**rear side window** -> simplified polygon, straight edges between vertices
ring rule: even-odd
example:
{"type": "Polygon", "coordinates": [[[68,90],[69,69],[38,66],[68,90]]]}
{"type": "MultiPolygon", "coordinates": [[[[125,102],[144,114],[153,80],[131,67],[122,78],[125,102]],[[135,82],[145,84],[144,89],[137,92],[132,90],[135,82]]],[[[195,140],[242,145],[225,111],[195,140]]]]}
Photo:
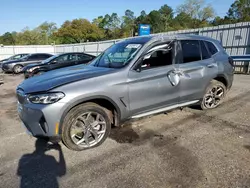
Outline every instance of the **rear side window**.
{"type": "Polygon", "coordinates": [[[46,54],[39,54],[39,59],[46,59],[52,56],[49,56],[51,55],[46,54]]]}
{"type": "Polygon", "coordinates": [[[205,40],[206,46],[207,44],[208,49],[212,55],[216,54],[218,51],[214,44],[210,42],[206,41],[205,40]]]}
{"type": "Polygon", "coordinates": [[[181,42],[183,58],[183,63],[187,63],[191,62],[200,61],[201,59],[200,48],[199,41],[197,40],[185,40],[181,41],[181,42]]]}
{"type": "Polygon", "coordinates": [[[32,55],[27,59],[32,60],[38,60],[39,59],[39,55],[32,55]]]}
{"type": "Polygon", "coordinates": [[[212,57],[211,56],[206,47],[203,41],[200,41],[201,49],[202,56],[202,60],[208,59],[212,57]]]}
{"type": "Polygon", "coordinates": [[[93,59],[91,56],[86,55],[82,54],[78,54],[78,61],[89,61],[93,59]]]}

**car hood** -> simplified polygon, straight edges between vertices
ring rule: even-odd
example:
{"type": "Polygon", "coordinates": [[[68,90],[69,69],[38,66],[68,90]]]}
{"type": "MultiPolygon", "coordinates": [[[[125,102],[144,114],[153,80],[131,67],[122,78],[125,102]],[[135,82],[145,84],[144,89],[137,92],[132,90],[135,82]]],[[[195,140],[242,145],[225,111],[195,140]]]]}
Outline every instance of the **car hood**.
{"type": "Polygon", "coordinates": [[[0,63],[6,62],[8,59],[2,59],[1,61],[0,59],[0,63]]]}
{"type": "Polygon", "coordinates": [[[90,66],[88,65],[82,65],[78,66],[74,66],[69,68],[65,68],[52,71],[50,71],[39,76],[33,77],[26,80],[21,83],[17,88],[22,90],[26,93],[30,93],[43,92],[48,91],[57,87],[80,80],[87,79],[100,76],[114,72],[116,69],[107,68],[90,66]]]}
{"type": "Polygon", "coordinates": [[[23,69],[23,71],[25,71],[31,68],[37,66],[41,66],[45,64],[37,63],[31,63],[33,64],[26,65],[23,69]]]}

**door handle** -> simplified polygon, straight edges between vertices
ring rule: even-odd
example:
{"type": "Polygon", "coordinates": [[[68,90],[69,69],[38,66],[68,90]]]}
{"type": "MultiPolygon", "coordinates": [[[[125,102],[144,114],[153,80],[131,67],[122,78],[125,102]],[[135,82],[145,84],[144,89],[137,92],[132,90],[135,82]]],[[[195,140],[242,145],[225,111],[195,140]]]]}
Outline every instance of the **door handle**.
{"type": "Polygon", "coordinates": [[[210,64],[206,66],[209,68],[213,68],[217,66],[214,64],[210,64]]]}

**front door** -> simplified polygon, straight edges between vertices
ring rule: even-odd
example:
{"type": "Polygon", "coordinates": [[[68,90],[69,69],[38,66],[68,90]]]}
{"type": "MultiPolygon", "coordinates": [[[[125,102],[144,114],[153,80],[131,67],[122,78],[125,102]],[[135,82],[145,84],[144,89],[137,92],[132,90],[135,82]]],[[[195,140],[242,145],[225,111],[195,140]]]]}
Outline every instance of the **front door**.
{"type": "Polygon", "coordinates": [[[174,50],[170,49],[169,51],[155,51],[149,58],[137,63],[141,66],[141,71],[131,70],[128,77],[130,107],[131,115],[143,114],[151,111],[155,111],[162,108],[178,104],[179,98],[178,91],[179,93],[179,84],[175,83],[173,72],[175,69],[175,65],[173,59],[174,54],[174,50]]]}

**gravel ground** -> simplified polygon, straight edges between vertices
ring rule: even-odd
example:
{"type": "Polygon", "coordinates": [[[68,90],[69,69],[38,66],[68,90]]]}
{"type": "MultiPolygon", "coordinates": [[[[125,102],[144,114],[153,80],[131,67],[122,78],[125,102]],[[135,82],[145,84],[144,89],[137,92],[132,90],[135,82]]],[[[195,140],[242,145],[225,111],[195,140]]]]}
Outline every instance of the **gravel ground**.
{"type": "Polygon", "coordinates": [[[214,110],[204,112],[196,109],[186,108],[182,110],[176,110],[169,113],[149,117],[133,122],[128,123],[121,129],[113,129],[110,137],[101,147],[82,152],[73,152],[62,146],[52,146],[28,136],[22,127],[16,111],[15,87],[22,81],[22,76],[5,75],[5,84],[0,86],[0,188],[32,187],[30,188],[75,187],[97,188],[102,187],[113,188],[117,187],[121,188],[126,187],[134,188],[139,187],[145,188],[150,187],[164,188],[169,187],[208,187],[215,188],[228,187],[237,188],[250,187],[250,84],[250,76],[236,75],[234,85],[223,104],[214,110]]]}

